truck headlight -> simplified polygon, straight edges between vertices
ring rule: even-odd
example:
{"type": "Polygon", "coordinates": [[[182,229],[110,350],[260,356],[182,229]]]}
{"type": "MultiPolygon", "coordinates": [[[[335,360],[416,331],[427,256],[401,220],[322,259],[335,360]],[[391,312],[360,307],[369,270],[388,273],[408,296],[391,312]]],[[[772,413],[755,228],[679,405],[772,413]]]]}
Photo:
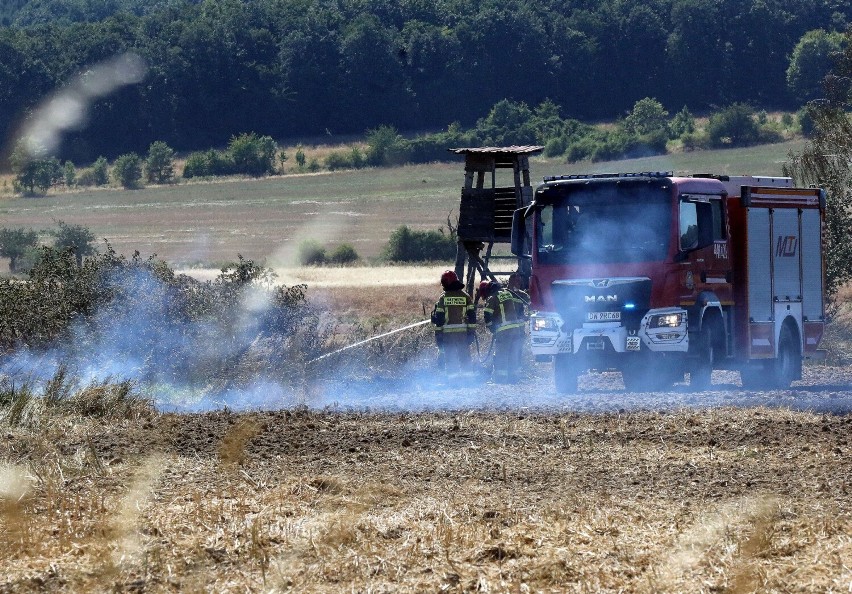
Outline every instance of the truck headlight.
{"type": "Polygon", "coordinates": [[[535,317],[531,319],[531,327],[532,331],[549,331],[554,332],[558,330],[557,326],[557,322],[555,318],[547,317],[535,317]]]}
{"type": "Polygon", "coordinates": [[[650,321],[650,328],[671,328],[680,327],[684,321],[684,313],[669,313],[665,314],[654,315],[650,321]]]}

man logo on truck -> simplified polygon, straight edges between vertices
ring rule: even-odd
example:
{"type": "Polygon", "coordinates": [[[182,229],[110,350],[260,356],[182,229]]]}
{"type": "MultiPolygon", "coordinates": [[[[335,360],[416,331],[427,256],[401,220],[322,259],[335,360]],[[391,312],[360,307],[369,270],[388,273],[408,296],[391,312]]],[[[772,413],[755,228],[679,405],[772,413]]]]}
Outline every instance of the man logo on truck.
{"type": "Polygon", "coordinates": [[[776,257],[795,257],[798,242],[798,238],[795,236],[779,236],[777,241],[776,252],[776,257]]]}
{"type": "Polygon", "coordinates": [[[585,296],[585,303],[593,303],[618,302],[618,296],[613,294],[614,295],[601,295],[597,296],[593,295],[589,295],[585,296]]]}

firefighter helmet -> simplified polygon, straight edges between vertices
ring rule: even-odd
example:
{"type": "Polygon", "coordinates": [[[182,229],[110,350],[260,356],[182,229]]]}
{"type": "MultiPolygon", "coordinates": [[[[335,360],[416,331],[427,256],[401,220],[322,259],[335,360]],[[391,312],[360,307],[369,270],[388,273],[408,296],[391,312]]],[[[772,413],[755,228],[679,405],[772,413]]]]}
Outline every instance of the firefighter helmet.
{"type": "Polygon", "coordinates": [[[459,281],[458,277],[454,271],[450,270],[446,270],[440,277],[440,282],[442,286],[446,287],[451,284],[459,281]]]}
{"type": "Polygon", "coordinates": [[[482,280],[479,285],[478,290],[480,296],[487,297],[489,293],[491,282],[487,280],[482,280]]]}

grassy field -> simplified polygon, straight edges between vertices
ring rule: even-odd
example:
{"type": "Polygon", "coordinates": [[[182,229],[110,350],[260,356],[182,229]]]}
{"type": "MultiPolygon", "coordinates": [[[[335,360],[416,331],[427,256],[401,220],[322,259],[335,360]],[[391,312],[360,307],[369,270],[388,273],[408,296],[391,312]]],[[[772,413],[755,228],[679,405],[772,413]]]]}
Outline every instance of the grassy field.
{"type": "MultiPolygon", "coordinates": [[[[0,218],[4,227],[24,227],[44,231],[54,227],[57,220],[88,227],[100,238],[107,238],[116,250],[129,255],[138,249],[145,257],[153,253],[177,266],[214,267],[235,259],[237,254],[277,267],[292,266],[299,242],[310,238],[332,248],[342,242],[350,243],[366,261],[378,258],[392,231],[404,223],[416,229],[439,229],[456,216],[463,182],[463,161],[458,162],[329,173],[299,174],[260,179],[234,179],[216,182],[197,182],[133,190],[102,189],[50,195],[38,198],[7,198],[0,201],[0,218]]],[[[668,170],[683,173],[755,174],[778,175],[789,151],[801,149],[801,141],[741,149],[694,152],[607,163],[568,164],[542,158],[531,160],[533,181],[547,175],[583,172],[668,170]]]]}

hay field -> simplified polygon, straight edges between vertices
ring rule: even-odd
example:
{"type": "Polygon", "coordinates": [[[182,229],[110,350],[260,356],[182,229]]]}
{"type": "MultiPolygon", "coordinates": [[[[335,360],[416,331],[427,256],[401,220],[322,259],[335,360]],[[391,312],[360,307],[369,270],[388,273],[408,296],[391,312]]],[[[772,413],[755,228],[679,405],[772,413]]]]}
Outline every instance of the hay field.
{"type": "Polygon", "coordinates": [[[112,423],[62,416],[36,430],[5,428],[0,473],[0,592],[81,592],[86,591],[181,592],[848,592],[852,586],[852,418],[768,409],[721,409],[593,415],[522,410],[384,414],[296,410],[246,414],[148,415],[112,423]]]}

